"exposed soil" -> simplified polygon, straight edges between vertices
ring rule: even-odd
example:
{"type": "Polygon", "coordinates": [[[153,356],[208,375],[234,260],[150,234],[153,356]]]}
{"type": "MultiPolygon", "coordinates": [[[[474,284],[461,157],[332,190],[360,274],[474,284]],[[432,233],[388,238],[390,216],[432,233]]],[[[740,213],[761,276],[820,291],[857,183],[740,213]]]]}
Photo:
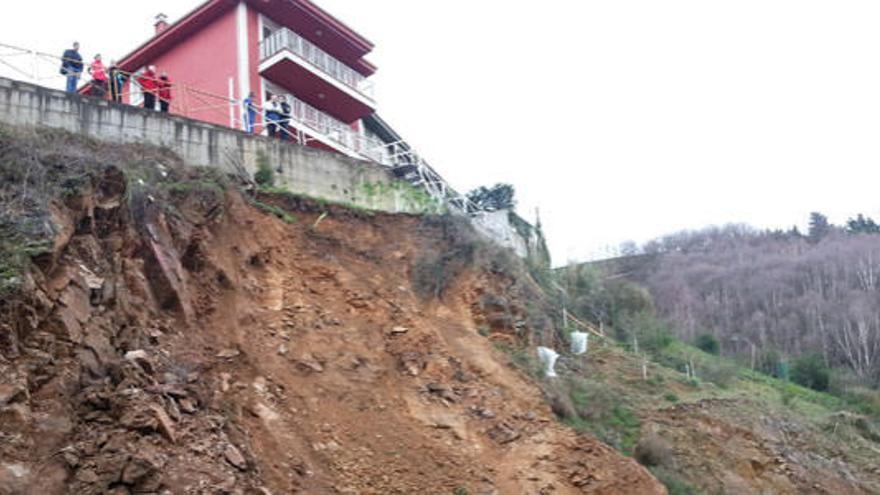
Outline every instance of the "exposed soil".
{"type": "MultiPolygon", "coordinates": [[[[127,192],[117,174],[110,172],[88,192],[53,206],[54,250],[29,275],[21,295],[4,300],[0,345],[0,494],[105,494],[468,493],[473,494],[666,493],[645,469],[607,446],[557,423],[536,386],[507,364],[507,358],[477,328],[487,321],[487,294],[513,308],[522,307],[507,276],[477,267],[460,273],[440,300],[424,301],[411,286],[411,270],[425,248],[443,247],[442,226],[417,217],[372,215],[335,210],[319,219],[320,209],[301,207],[292,226],[247,204],[236,192],[223,197],[195,192],[177,195],[168,206],[127,192]]],[[[490,325],[498,337],[522,343],[521,321],[494,319],[490,325]]]]}
{"type": "Polygon", "coordinates": [[[829,411],[821,408],[809,412],[809,404],[784,404],[779,399],[763,395],[766,391],[753,384],[741,384],[726,390],[707,384],[698,389],[688,385],[683,375],[667,368],[652,365],[649,373],[654,382],[643,381],[640,358],[612,344],[596,344],[587,357],[567,357],[561,364],[562,376],[575,372],[606,384],[612,392],[625,397],[640,419],[642,438],[656,436],[668,447],[668,456],[659,460],[662,466],[702,493],[738,495],[747,493],[800,494],[859,494],[880,493],[880,443],[874,432],[852,428],[861,418],[851,413],[829,411]],[[681,403],[672,404],[663,396],[676,396],[681,403]]]}

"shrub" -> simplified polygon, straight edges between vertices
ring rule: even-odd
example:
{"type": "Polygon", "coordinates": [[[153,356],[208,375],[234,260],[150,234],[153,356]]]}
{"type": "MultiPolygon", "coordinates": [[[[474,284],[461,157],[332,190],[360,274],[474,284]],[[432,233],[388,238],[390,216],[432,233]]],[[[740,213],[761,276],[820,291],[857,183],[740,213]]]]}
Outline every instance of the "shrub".
{"type": "Polygon", "coordinates": [[[671,446],[662,438],[658,435],[654,434],[648,434],[640,439],[634,450],[634,457],[638,462],[647,467],[653,467],[666,465],[672,460],[673,452],[671,446]]]}
{"type": "Polygon", "coordinates": [[[759,356],[757,366],[759,371],[771,376],[785,380],[788,380],[788,369],[782,355],[777,351],[773,349],[763,351],[759,356]]]}
{"type": "Polygon", "coordinates": [[[467,220],[447,215],[439,217],[426,217],[423,228],[439,227],[441,238],[439,244],[440,248],[431,249],[427,248],[422,256],[415,262],[411,275],[413,286],[417,294],[423,298],[441,298],[448,287],[463,270],[473,264],[481,246],[476,234],[467,220]]]}
{"type": "Polygon", "coordinates": [[[720,355],[720,343],[717,337],[711,334],[702,334],[697,337],[695,342],[695,346],[700,349],[709,354],[716,355],[720,355]]]}
{"type": "Polygon", "coordinates": [[[603,441],[621,451],[625,453],[630,453],[639,437],[640,422],[630,407],[623,402],[619,393],[601,383],[578,379],[567,382],[570,389],[570,397],[577,413],[577,419],[567,422],[578,429],[590,431],[603,441]]]}
{"type": "Polygon", "coordinates": [[[821,356],[813,354],[797,358],[793,363],[791,370],[791,379],[796,383],[808,388],[819,391],[824,391],[828,390],[830,379],[830,370],[825,364],[821,356]]]}
{"type": "Polygon", "coordinates": [[[669,495],[695,495],[698,493],[697,489],[692,486],[680,478],[678,474],[666,468],[656,467],[658,468],[651,468],[652,473],[667,489],[669,495]]]}
{"type": "Polygon", "coordinates": [[[672,393],[668,393],[664,395],[664,399],[672,403],[676,403],[680,400],[678,396],[676,394],[672,393]]]}
{"type": "Polygon", "coordinates": [[[635,336],[638,340],[639,350],[648,352],[655,355],[671,345],[675,340],[668,324],[658,318],[651,312],[645,311],[623,317],[615,328],[615,335],[621,342],[631,347],[635,336]]]}
{"type": "Polygon", "coordinates": [[[739,373],[738,367],[732,363],[718,359],[705,361],[698,365],[698,376],[702,379],[710,382],[720,387],[725,388],[729,386],[737,377],[739,373]]]}
{"type": "Polygon", "coordinates": [[[275,173],[268,161],[268,157],[261,153],[257,156],[258,169],[254,176],[254,179],[258,186],[263,187],[270,187],[274,186],[275,180],[275,173]]]}

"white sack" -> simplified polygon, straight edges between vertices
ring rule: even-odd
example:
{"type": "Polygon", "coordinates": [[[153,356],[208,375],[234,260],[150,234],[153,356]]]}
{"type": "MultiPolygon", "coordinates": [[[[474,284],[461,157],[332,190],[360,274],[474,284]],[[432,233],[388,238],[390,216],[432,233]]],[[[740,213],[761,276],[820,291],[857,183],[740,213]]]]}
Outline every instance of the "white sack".
{"type": "Polygon", "coordinates": [[[544,347],[538,347],[537,350],[539,359],[545,368],[545,377],[556,377],[555,368],[555,363],[559,356],[559,354],[552,349],[544,347]]]}

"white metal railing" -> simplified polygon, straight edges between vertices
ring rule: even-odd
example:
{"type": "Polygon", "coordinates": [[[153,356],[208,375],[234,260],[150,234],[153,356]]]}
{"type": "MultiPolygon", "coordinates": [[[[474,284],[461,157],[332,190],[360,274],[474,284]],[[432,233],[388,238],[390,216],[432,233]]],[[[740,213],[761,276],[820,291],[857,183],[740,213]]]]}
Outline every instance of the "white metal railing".
{"type": "Polygon", "coordinates": [[[286,94],[286,98],[291,107],[290,122],[300,124],[314,131],[322,137],[327,139],[347,150],[384,165],[393,165],[389,161],[389,154],[384,151],[385,145],[381,140],[361,134],[350,126],[317,109],[292,95],[286,94]]]}
{"type": "Polygon", "coordinates": [[[372,85],[364,76],[288,28],[280,28],[264,39],[260,45],[261,60],[265,60],[285,49],[289,50],[318,68],[326,74],[372,100],[373,96],[372,85]]]}

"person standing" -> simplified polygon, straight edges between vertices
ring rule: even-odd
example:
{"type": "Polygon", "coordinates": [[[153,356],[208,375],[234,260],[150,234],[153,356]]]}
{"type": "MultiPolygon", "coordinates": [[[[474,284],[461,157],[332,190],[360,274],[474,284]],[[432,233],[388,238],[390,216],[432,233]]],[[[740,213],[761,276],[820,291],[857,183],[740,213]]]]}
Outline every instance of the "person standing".
{"type": "Polygon", "coordinates": [[[141,88],[143,93],[143,108],[153,110],[155,110],[156,93],[158,88],[159,82],[156,73],[156,67],[151,65],[136,79],[141,88]]]}
{"type": "Polygon", "coordinates": [[[83,70],[83,63],[81,55],[79,53],[80,44],[74,41],[72,48],[65,51],[62,57],[61,75],[66,76],[66,89],[67,93],[76,93],[78,82],[83,70]]]}
{"type": "Polygon", "coordinates": [[[288,102],[287,97],[282,95],[280,98],[280,127],[281,139],[285,141],[289,140],[291,136],[289,126],[292,113],[291,106],[288,102]]]}
{"type": "Polygon", "coordinates": [[[91,95],[100,98],[105,98],[107,93],[108,81],[108,77],[106,69],[102,61],[100,54],[96,54],[93,61],[88,70],[92,77],[92,84],[91,95]]]}
{"type": "Polygon", "coordinates": [[[172,97],[172,84],[167,74],[163,72],[159,79],[158,86],[158,92],[160,107],[162,113],[169,113],[172,97]]]}
{"type": "Polygon", "coordinates": [[[124,72],[118,68],[115,62],[111,62],[110,68],[108,72],[108,76],[110,88],[110,93],[112,101],[119,103],[121,103],[123,90],[127,78],[124,72]]]}
{"type": "Polygon", "coordinates": [[[247,133],[253,134],[255,129],[256,111],[257,111],[255,103],[256,98],[255,94],[252,90],[244,101],[243,100],[244,111],[245,129],[247,133]]]}
{"type": "Polygon", "coordinates": [[[275,138],[278,130],[279,122],[281,118],[281,108],[278,99],[278,95],[273,94],[266,106],[266,116],[268,132],[270,138],[275,138]]]}

